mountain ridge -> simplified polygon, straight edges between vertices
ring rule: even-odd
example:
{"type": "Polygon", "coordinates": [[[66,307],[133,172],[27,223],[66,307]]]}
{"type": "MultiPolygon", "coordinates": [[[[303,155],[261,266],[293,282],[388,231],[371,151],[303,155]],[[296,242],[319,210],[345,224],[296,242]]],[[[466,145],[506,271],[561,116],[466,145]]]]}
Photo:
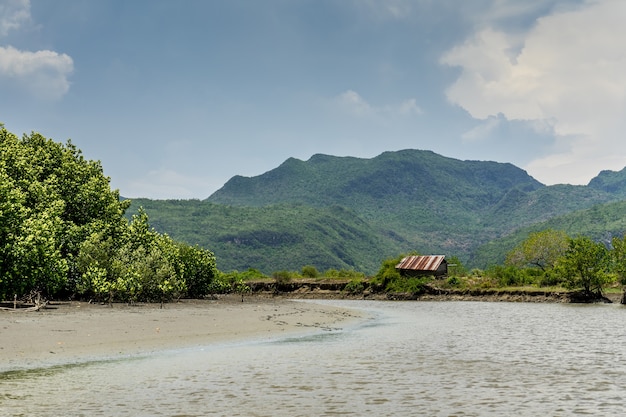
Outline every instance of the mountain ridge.
{"type": "Polygon", "coordinates": [[[192,232],[193,227],[184,226],[185,232],[178,233],[174,223],[184,223],[185,219],[174,220],[167,212],[168,204],[150,203],[149,215],[158,229],[178,238],[213,249],[230,269],[258,268],[266,272],[287,268],[285,258],[294,258],[290,268],[298,268],[302,262],[324,268],[363,268],[371,274],[383,258],[406,252],[441,253],[458,257],[466,263],[476,259],[475,251],[492,241],[510,235],[516,231],[553,218],[597,205],[622,200],[626,195],[626,169],[619,172],[603,171],[586,186],[564,184],[548,186],[537,181],[524,170],[509,163],[454,159],[429,151],[408,149],[384,152],[372,159],[317,154],[305,161],[290,157],[277,167],[260,175],[251,177],[234,176],[221,188],[204,200],[196,202],[194,208],[189,208],[190,217],[198,225],[202,224],[202,214],[211,217],[211,226],[202,226],[202,232],[192,232]],[[227,218],[229,209],[247,218],[247,222],[233,223],[227,218]],[[255,245],[234,242],[245,242],[248,236],[256,236],[255,245]],[[215,226],[221,221],[229,225],[230,231],[215,226]],[[263,253],[263,257],[255,257],[247,251],[263,253]],[[275,236],[273,241],[266,241],[262,236],[275,236]],[[203,204],[212,210],[199,209],[203,204]]]}

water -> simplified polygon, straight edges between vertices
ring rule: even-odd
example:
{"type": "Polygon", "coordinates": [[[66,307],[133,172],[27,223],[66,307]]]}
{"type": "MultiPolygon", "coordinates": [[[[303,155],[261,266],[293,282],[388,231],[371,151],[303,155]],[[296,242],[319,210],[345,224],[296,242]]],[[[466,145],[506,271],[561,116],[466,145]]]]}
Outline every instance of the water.
{"type": "Polygon", "coordinates": [[[253,341],[157,353],[149,356],[0,373],[0,416],[6,416],[385,416],[516,416],[623,415],[626,410],[626,308],[615,305],[589,305],[458,302],[401,302],[323,301],[329,304],[365,309],[373,318],[361,324],[340,330],[269,341],[253,341]]]}

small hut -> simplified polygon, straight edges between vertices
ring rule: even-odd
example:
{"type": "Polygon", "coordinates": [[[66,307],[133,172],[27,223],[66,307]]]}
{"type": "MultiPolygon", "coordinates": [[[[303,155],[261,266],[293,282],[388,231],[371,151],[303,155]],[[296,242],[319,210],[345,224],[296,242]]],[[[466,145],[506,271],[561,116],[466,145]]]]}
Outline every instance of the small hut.
{"type": "Polygon", "coordinates": [[[400,263],[395,266],[396,270],[403,276],[433,276],[437,278],[442,278],[447,276],[448,272],[448,265],[444,255],[430,255],[426,256],[408,256],[402,259],[400,263]]]}

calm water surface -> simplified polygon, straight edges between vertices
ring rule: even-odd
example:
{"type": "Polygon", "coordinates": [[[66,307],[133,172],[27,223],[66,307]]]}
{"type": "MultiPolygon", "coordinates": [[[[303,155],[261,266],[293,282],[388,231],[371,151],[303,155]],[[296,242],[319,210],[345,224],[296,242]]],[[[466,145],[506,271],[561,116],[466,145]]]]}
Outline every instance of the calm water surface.
{"type": "Polygon", "coordinates": [[[219,345],[158,353],[142,357],[68,365],[28,371],[0,371],[0,416],[340,416],[515,416],[624,415],[626,408],[626,308],[616,305],[590,305],[459,302],[406,302],[314,301],[366,310],[373,318],[360,325],[307,336],[219,345]]]}

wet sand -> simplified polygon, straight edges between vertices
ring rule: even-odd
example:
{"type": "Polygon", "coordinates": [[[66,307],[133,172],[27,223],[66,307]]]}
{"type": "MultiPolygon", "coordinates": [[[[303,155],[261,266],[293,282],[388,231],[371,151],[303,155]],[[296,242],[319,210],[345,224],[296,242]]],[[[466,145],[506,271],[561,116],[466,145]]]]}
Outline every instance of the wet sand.
{"type": "Polygon", "coordinates": [[[208,301],[188,300],[166,304],[161,309],[159,304],[144,304],[129,306],[125,304],[103,305],[80,302],[55,303],[37,312],[0,311],[0,369],[31,368],[52,364],[148,353],[154,351],[265,337],[270,338],[293,333],[337,329],[361,318],[359,312],[308,302],[291,301],[279,298],[247,297],[243,303],[240,296],[230,296],[208,301]]]}

